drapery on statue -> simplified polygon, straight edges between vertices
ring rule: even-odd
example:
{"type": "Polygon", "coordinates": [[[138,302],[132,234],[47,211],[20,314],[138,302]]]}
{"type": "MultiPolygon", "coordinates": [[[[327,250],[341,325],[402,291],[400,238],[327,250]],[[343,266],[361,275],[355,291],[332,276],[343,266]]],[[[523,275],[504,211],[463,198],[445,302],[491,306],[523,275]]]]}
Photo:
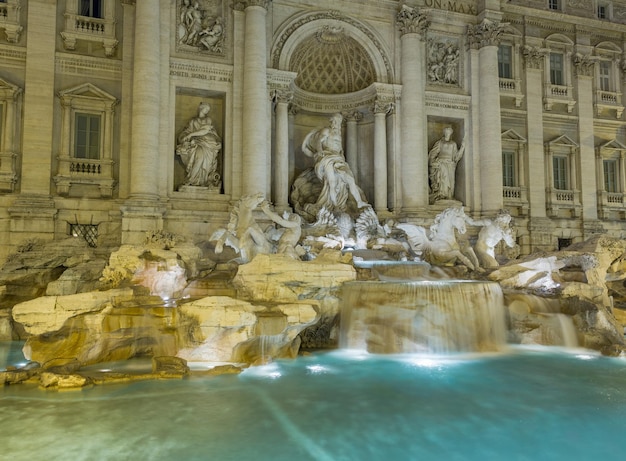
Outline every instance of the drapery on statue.
{"type": "Polygon", "coordinates": [[[430,201],[434,202],[438,200],[454,199],[455,179],[456,166],[458,162],[464,154],[465,146],[465,139],[459,148],[454,140],[450,139],[453,133],[453,129],[449,126],[444,128],[442,138],[435,142],[429,153],[428,161],[429,167],[430,195],[430,201]]]}
{"type": "Polygon", "coordinates": [[[330,119],[330,126],[316,129],[310,132],[305,138],[302,145],[302,149],[305,155],[312,157],[315,161],[315,174],[322,183],[322,189],[315,205],[318,210],[324,207],[330,211],[344,212],[348,207],[348,201],[351,197],[355,201],[357,209],[368,206],[360,189],[356,184],[353,174],[343,155],[341,126],[343,118],[341,114],[334,114],[330,119]]]}
{"type": "Polygon", "coordinates": [[[218,155],[222,147],[221,140],[216,131],[209,116],[210,106],[207,102],[201,102],[198,107],[198,116],[191,119],[178,137],[178,143],[175,154],[179,155],[186,169],[185,185],[215,188],[220,188],[220,176],[217,171],[218,163],[218,155]]]}

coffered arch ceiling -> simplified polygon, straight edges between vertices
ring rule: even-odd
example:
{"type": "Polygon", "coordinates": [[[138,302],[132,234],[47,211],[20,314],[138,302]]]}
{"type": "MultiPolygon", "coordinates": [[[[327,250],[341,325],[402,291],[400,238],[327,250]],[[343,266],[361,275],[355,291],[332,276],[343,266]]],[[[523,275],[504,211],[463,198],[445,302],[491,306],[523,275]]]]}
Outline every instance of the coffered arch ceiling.
{"type": "Polygon", "coordinates": [[[298,88],[308,92],[323,95],[334,95],[351,93],[363,90],[374,83],[391,83],[393,79],[393,69],[387,52],[377,34],[364,24],[335,11],[325,11],[305,14],[293,18],[280,28],[272,48],[271,60],[274,68],[297,73],[295,84],[298,88]]]}

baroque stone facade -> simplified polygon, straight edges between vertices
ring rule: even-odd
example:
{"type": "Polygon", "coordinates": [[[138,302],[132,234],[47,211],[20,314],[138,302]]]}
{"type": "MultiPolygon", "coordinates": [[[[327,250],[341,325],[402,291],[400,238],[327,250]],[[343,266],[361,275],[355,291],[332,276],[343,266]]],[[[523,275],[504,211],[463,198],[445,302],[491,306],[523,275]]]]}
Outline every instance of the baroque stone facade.
{"type": "Polygon", "coordinates": [[[492,1],[459,0],[341,1],[322,0],[315,2],[203,0],[81,1],[8,0],[0,3],[0,261],[28,241],[88,234],[93,246],[106,248],[142,242],[147,232],[166,231],[200,242],[227,223],[231,206],[244,195],[262,193],[280,211],[293,208],[289,194],[295,178],[314,164],[300,149],[305,136],[337,112],[343,115],[343,152],[357,183],[380,218],[425,225],[451,203],[463,204],[467,214],[479,220],[505,208],[511,213],[522,253],[555,249],[600,233],[626,238],[626,131],[623,91],[626,80],[626,0],[596,2],[528,0],[492,1]],[[429,152],[449,126],[453,142],[465,149],[453,170],[453,189],[444,200],[433,195],[429,177],[429,152]],[[210,118],[198,110],[210,107],[210,118]],[[192,127],[206,131],[194,136],[192,127]]]}

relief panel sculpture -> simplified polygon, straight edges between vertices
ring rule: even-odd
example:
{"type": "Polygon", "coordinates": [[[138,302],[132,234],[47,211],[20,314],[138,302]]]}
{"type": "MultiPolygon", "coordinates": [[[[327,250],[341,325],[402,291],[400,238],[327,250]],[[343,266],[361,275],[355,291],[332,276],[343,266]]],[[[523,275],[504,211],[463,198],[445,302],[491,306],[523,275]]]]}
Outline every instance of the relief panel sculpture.
{"type": "Polygon", "coordinates": [[[428,56],[427,75],[429,83],[459,85],[459,66],[460,54],[458,41],[449,39],[428,39],[428,56]]]}
{"type": "Polygon", "coordinates": [[[177,22],[177,43],[180,49],[187,48],[194,51],[207,51],[212,53],[223,54],[224,50],[224,19],[221,0],[179,0],[179,4],[177,22]]]}

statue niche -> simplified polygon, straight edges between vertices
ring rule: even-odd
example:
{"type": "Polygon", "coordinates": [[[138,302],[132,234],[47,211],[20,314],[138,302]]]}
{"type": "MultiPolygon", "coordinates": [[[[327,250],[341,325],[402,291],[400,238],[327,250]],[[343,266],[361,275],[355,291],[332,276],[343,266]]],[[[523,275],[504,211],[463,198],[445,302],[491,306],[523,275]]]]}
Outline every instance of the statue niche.
{"type": "Polygon", "coordinates": [[[361,189],[357,186],[352,172],[344,157],[342,145],[342,122],[343,118],[341,114],[334,114],[329,121],[329,126],[315,129],[306,135],[302,145],[302,152],[315,161],[315,166],[306,170],[296,178],[292,187],[291,198],[295,211],[309,222],[316,221],[319,211],[324,209],[336,215],[346,213],[353,217],[358,217],[363,208],[370,207],[361,189]]]}
{"type": "Polygon", "coordinates": [[[463,155],[465,150],[465,138],[460,147],[457,144],[452,138],[453,130],[452,126],[446,126],[443,130],[443,136],[435,142],[428,155],[429,178],[430,195],[429,196],[431,204],[440,200],[454,200],[456,167],[463,155]]]}
{"type": "Polygon", "coordinates": [[[210,106],[207,102],[201,102],[198,107],[197,116],[191,119],[179,135],[176,150],[176,154],[182,162],[185,168],[186,174],[183,185],[188,186],[203,187],[219,191],[221,187],[221,177],[218,171],[219,160],[218,156],[222,148],[222,142],[213,125],[212,120],[209,116],[210,106]]]}

